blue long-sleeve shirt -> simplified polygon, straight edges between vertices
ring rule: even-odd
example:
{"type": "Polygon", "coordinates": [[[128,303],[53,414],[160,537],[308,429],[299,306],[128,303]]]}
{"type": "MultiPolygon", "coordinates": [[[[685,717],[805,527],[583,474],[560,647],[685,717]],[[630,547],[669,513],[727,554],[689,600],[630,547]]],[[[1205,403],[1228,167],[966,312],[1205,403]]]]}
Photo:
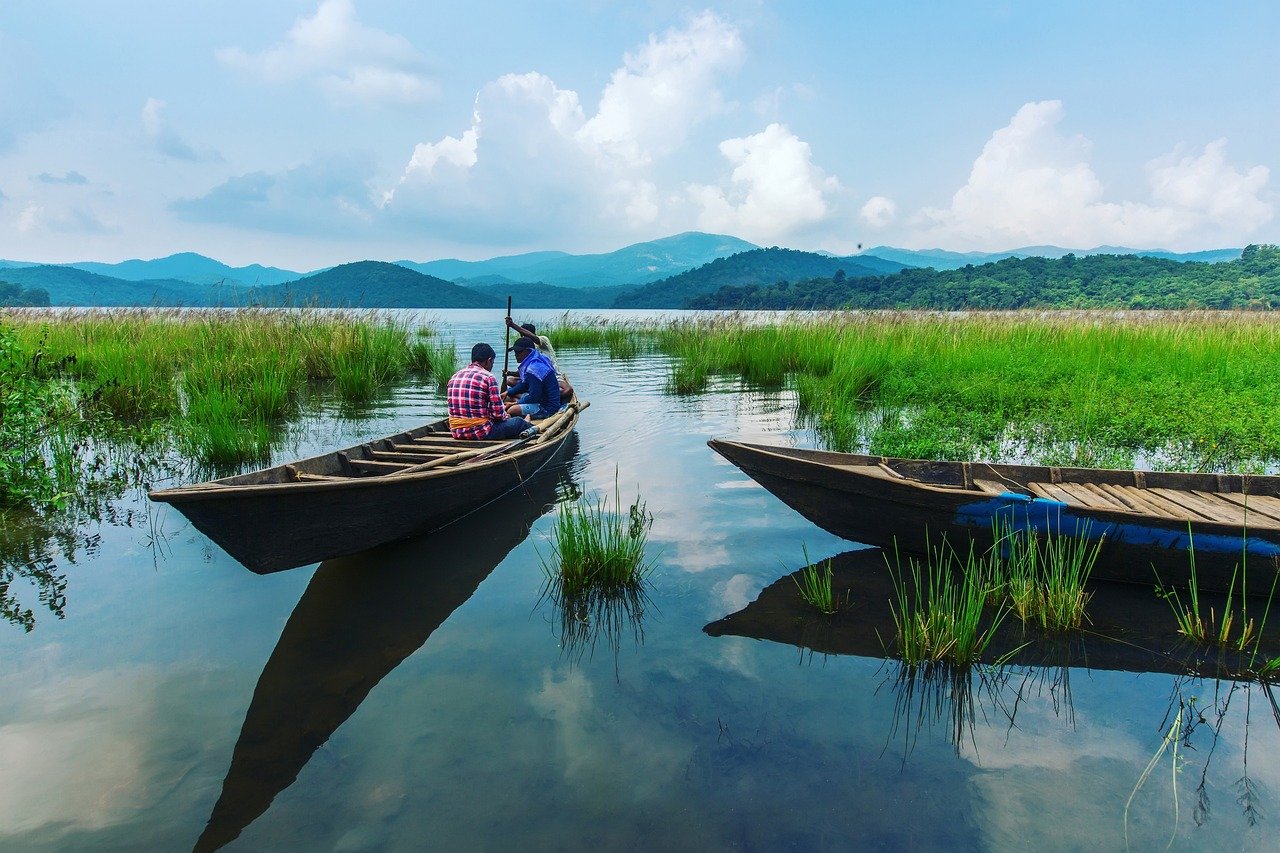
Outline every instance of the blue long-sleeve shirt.
{"type": "Polygon", "coordinates": [[[520,365],[520,381],[508,390],[509,395],[517,398],[523,394],[529,395],[526,402],[538,404],[540,408],[532,417],[540,419],[556,413],[561,407],[560,392],[557,374],[549,359],[544,355],[534,351],[520,365]]]}

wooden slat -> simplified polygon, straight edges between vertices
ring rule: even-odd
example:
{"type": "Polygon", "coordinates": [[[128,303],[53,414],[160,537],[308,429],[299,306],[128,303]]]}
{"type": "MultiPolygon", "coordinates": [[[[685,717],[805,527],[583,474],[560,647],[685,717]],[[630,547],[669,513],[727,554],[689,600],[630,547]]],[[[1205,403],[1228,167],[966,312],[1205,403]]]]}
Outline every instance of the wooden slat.
{"type": "Polygon", "coordinates": [[[1132,507],[1107,492],[1096,483],[1084,483],[1079,485],[1088,490],[1098,497],[1100,501],[1105,501],[1111,504],[1114,509],[1125,511],[1132,511],[1132,507]]]}
{"type": "MultiPolygon", "coordinates": [[[[385,452],[408,453],[417,454],[423,456],[452,451],[454,447],[448,446],[443,446],[439,447],[413,444],[392,443],[385,452]]],[[[456,444],[463,445],[462,441],[456,444]]],[[[465,449],[461,446],[457,449],[465,449]]]]}
{"type": "Polygon", "coordinates": [[[987,493],[997,495],[1012,491],[1016,491],[1016,489],[1004,483],[997,481],[978,478],[975,478],[973,482],[975,487],[987,493]]]}
{"type": "Polygon", "coordinates": [[[1207,516],[1216,521],[1229,524],[1241,524],[1245,521],[1243,511],[1231,504],[1216,501],[1211,498],[1207,499],[1192,492],[1159,488],[1153,488],[1148,490],[1153,492],[1170,501],[1207,516]]]}
{"type": "Polygon", "coordinates": [[[437,456],[457,451],[448,450],[436,452],[404,452],[370,451],[370,455],[373,460],[388,462],[399,462],[415,464],[437,456]]]}
{"type": "Polygon", "coordinates": [[[1280,502],[1269,496],[1258,496],[1232,492],[1213,493],[1218,499],[1243,508],[1247,506],[1248,511],[1250,515],[1257,513],[1275,520],[1280,520],[1280,502]]]}
{"type": "Polygon", "coordinates": [[[1035,496],[1051,500],[1058,500],[1058,498],[1047,491],[1044,484],[1035,482],[1030,482],[1026,486],[1035,496]]]}
{"type": "Polygon", "coordinates": [[[1132,487],[1109,484],[1099,484],[1099,488],[1103,489],[1106,493],[1115,497],[1130,507],[1133,511],[1148,515],[1152,514],[1162,517],[1168,516],[1167,510],[1148,503],[1136,495],[1129,493],[1133,491],[1140,491],[1132,487]]]}
{"type": "Polygon", "coordinates": [[[1196,511],[1163,497],[1152,490],[1126,486],[1118,488],[1124,489],[1130,495],[1142,500],[1161,511],[1166,517],[1193,520],[1215,520],[1212,516],[1196,511]]]}
{"type": "Polygon", "coordinates": [[[1069,493],[1063,490],[1059,485],[1051,483],[1036,483],[1042,493],[1042,496],[1048,499],[1057,501],[1068,504],[1078,504],[1082,503],[1069,493]]]}
{"type": "Polygon", "coordinates": [[[1110,510],[1115,508],[1114,504],[1109,500],[1100,496],[1088,489],[1083,484],[1065,483],[1058,484],[1058,488],[1072,496],[1074,502],[1089,508],[1095,509],[1110,510]]]}
{"type": "Polygon", "coordinates": [[[321,482],[344,481],[349,481],[355,478],[350,477],[334,476],[314,474],[303,472],[298,472],[296,476],[299,482],[321,482]]]}
{"type": "Polygon", "coordinates": [[[1246,501],[1246,496],[1241,493],[1222,493],[1197,491],[1194,493],[1206,500],[1211,500],[1219,504],[1228,506],[1236,510],[1240,515],[1239,524],[1258,524],[1269,527],[1276,525],[1280,520],[1280,511],[1273,507],[1266,507],[1260,504],[1257,496],[1248,496],[1246,501]]]}
{"type": "Polygon", "coordinates": [[[371,472],[380,474],[403,470],[412,466],[406,463],[385,462],[373,460],[355,459],[351,459],[350,464],[354,470],[371,472]]]}

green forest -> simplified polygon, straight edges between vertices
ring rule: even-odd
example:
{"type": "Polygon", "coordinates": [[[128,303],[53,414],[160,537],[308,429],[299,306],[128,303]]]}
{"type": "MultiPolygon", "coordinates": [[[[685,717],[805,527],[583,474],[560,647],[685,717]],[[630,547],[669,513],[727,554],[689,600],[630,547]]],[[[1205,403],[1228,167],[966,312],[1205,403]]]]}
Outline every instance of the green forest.
{"type": "Polygon", "coordinates": [[[25,289],[19,284],[0,280],[0,307],[41,307],[50,305],[50,298],[48,292],[44,289],[36,287],[25,289]]]}
{"type": "Polygon", "coordinates": [[[983,265],[943,271],[926,268],[907,269],[892,275],[853,278],[838,271],[831,277],[779,282],[769,285],[724,286],[714,292],[689,298],[684,308],[735,310],[873,309],[998,310],[1028,308],[1207,309],[1269,309],[1280,307],[1280,248],[1274,245],[1249,245],[1239,260],[1217,263],[1178,262],[1160,258],[1121,255],[1065,256],[1059,259],[1011,258],[983,265]]]}

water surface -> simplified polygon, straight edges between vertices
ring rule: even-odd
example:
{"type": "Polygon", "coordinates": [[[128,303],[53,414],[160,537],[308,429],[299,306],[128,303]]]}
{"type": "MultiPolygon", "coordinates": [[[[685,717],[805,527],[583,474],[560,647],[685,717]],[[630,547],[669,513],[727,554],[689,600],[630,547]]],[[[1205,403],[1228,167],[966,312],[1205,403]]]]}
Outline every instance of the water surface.
{"type": "MultiPolygon", "coordinates": [[[[57,571],[66,575],[65,619],[38,608],[31,633],[0,622],[0,847],[25,849],[128,848],[326,849],[529,848],[823,849],[833,847],[994,849],[1119,847],[1149,848],[1272,848],[1280,772],[1280,727],[1271,695],[1260,688],[1172,674],[1068,667],[1028,667],[961,685],[905,683],[875,650],[826,655],[782,642],[703,633],[704,626],[749,606],[764,589],[805,562],[855,548],[809,524],[705,447],[711,436],[811,445],[815,437],[795,425],[793,396],[715,379],[705,394],[675,398],[663,392],[668,364],[660,355],[616,363],[589,352],[562,352],[559,359],[590,406],[580,422],[577,446],[527,489],[435,536],[261,578],[246,571],[173,512],[130,493],[112,501],[111,513],[76,530],[75,563],[57,550],[57,571]],[[541,596],[554,502],[579,493],[615,495],[627,503],[639,492],[654,515],[650,600],[636,633],[565,648],[555,602],[541,596]],[[1186,743],[1165,752],[1124,813],[1133,790],[1180,714],[1186,743]]],[[[405,383],[355,417],[325,408],[293,427],[279,457],[298,456],[374,438],[444,414],[436,388],[405,383]]],[[[435,317],[464,351],[477,339],[501,340],[499,323],[477,312],[437,312],[435,317]]]]}

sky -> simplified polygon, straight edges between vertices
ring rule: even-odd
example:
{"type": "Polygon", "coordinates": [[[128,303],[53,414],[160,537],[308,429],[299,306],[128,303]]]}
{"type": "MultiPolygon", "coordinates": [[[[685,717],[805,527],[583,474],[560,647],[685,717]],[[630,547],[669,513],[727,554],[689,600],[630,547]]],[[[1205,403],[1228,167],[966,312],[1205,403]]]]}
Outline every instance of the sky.
{"type": "Polygon", "coordinates": [[[741,0],[702,4],[587,1],[524,3],[387,0],[112,0],[3,0],[0,4],[0,258],[43,262],[116,261],[194,251],[231,263],[310,269],[355,260],[479,259],[527,251],[601,252],[690,230],[734,235],[762,245],[846,253],[877,245],[987,252],[1045,244],[1081,249],[1102,245],[1186,251],[1280,241],[1280,50],[1280,2],[1257,2],[824,2],[741,0]]]}

